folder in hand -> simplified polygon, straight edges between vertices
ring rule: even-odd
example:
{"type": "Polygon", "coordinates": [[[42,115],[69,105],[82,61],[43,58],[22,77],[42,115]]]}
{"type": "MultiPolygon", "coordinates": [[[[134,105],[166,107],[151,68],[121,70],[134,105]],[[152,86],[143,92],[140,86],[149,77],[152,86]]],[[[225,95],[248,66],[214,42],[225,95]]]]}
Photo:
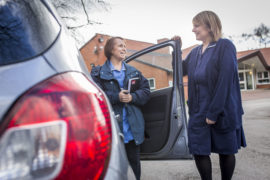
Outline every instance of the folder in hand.
{"type": "Polygon", "coordinates": [[[140,79],[137,77],[135,78],[133,78],[129,79],[128,88],[128,92],[130,93],[136,91],[139,87],[139,83],[140,79]]]}

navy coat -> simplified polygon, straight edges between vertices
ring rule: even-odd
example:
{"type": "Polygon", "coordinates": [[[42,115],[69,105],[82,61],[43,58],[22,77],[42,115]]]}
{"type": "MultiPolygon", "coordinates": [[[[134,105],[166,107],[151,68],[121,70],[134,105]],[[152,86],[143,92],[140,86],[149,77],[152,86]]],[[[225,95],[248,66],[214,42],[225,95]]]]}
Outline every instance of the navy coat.
{"type": "MultiPolygon", "coordinates": [[[[192,154],[209,154],[211,150],[213,152],[229,154],[237,152],[240,145],[244,146],[246,145],[243,131],[242,130],[242,117],[243,113],[238,75],[238,67],[235,47],[228,39],[219,39],[211,48],[208,55],[209,56],[206,60],[204,59],[203,80],[201,85],[198,81],[198,76],[196,76],[198,63],[202,57],[201,50],[201,46],[194,48],[183,62],[183,74],[188,76],[188,103],[190,120],[189,121],[189,146],[192,154]],[[214,125],[209,125],[205,122],[206,118],[216,122],[214,125]],[[224,142],[221,139],[229,139],[240,138],[240,140],[224,142]],[[225,152],[223,149],[229,146],[233,147],[225,152]],[[237,137],[231,137],[232,135],[237,134],[237,137]],[[221,144],[225,144],[222,148],[221,144]]],[[[203,77],[199,77],[200,80],[203,77]]]]}
{"type": "Polygon", "coordinates": [[[103,66],[99,66],[92,68],[91,75],[93,79],[100,87],[105,92],[111,103],[114,111],[115,115],[120,115],[118,123],[122,132],[123,130],[123,108],[126,104],[127,110],[127,117],[131,130],[133,136],[136,144],[141,144],[144,140],[144,131],[145,125],[143,115],[140,108],[143,105],[149,100],[150,96],[150,90],[148,80],[135,68],[123,62],[126,68],[126,72],[124,82],[124,89],[128,89],[128,83],[129,79],[137,77],[140,79],[139,86],[137,90],[133,92],[131,92],[132,100],[131,102],[127,104],[120,102],[119,97],[119,93],[121,90],[118,81],[114,77],[110,67],[109,60],[107,60],[103,66]]]}

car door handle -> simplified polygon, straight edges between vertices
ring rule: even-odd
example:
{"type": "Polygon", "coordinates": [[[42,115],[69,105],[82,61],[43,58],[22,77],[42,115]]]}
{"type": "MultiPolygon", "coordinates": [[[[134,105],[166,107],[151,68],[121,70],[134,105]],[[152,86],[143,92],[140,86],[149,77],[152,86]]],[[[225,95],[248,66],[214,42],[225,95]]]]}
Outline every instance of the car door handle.
{"type": "Polygon", "coordinates": [[[120,133],[119,131],[119,136],[122,141],[124,142],[124,137],[123,133],[120,133]]]}

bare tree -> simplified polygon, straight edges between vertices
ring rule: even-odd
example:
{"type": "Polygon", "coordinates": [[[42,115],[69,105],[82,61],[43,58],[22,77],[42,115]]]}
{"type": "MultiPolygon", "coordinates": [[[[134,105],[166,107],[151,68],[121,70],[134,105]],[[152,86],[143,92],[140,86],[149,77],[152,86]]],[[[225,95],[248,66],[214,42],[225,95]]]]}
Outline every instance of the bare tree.
{"type": "Polygon", "coordinates": [[[265,48],[268,45],[266,44],[270,44],[270,28],[265,25],[262,23],[260,26],[254,29],[252,34],[243,33],[242,36],[243,38],[244,36],[245,40],[252,38],[254,40],[258,39],[260,44],[262,45],[263,44],[265,48]]]}
{"type": "Polygon", "coordinates": [[[84,28],[88,26],[102,24],[102,22],[96,21],[91,18],[91,13],[93,13],[99,11],[109,11],[111,7],[109,3],[104,0],[51,0],[52,3],[55,7],[57,11],[60,16],[65,22],[67,27],[70,31],[72,36],[74,37],[78,44],[81,44],[80,39],[82,35],[78,32],[80,28],[84,28]]]}

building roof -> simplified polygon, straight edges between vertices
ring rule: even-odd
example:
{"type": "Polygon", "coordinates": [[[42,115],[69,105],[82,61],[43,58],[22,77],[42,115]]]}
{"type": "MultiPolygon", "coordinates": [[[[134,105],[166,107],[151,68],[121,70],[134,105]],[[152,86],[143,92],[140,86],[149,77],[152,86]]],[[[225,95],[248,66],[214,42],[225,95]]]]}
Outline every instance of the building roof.
{"type": "Polygon", "coordinates": [[[158,68],[168,72],[172,72],[172,55],[168,53],[164,53],[155,51],[154,52],[148,53],[141,56],[135,59],[135,61],[158,68]]]}
{"type": "Polygon", "coordinates": [[[266,62],[269,67],[270,67],[270,48],[264,48],[260,49],[260,51],[265,59],[266,62]]]}
{"type": "Polygon", "coordinates": [[[237,52],[237,59],[245,57],[258,51],[259,50],[245,50],[247,51],[243,51],[237,52]]]}
{"type": "Polygon", "coordinates": [[[165,71],[169,72],[170,73],[174,72],[173,71],[171,67],[166,67],[159,65],[158,65],[154,63],[150,63],[146,61],[139,59],[134,59],[134,61],[140,62],[140,63],[148,65],[162,70],[165,71]]]}
{"type": "Polygon", "coordinates": [[[264,48],[260,49],[250,50],[237,52],[237,56],[238,62],[242,62],[256,56],[258,56],[259,59],[263,65],[266,69],[270,70],[270,48],[264,48]]]}

